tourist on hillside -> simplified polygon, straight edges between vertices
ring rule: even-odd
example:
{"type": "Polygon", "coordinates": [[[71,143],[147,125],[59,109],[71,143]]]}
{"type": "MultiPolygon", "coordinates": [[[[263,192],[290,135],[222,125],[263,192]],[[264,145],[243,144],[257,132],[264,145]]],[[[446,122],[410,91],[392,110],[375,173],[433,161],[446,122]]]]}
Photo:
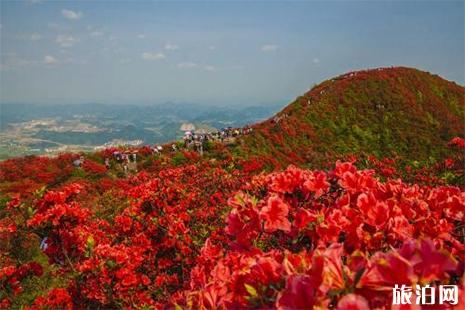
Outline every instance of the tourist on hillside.
{"type": "Polygon", "coordinates": [[[122,160],[122,154],[118,151],[114,151],[113,153],[113,157],[117,160],[115,161],[121,162],[122,160]]]}
{"type": "Polygon", "coordinates": [[[84,162],[84,156],[80,155],[82,156],[78,157],[80,158],[73,161],[73,165],[78,168],[81,167],[81,166],[84,162]]]}

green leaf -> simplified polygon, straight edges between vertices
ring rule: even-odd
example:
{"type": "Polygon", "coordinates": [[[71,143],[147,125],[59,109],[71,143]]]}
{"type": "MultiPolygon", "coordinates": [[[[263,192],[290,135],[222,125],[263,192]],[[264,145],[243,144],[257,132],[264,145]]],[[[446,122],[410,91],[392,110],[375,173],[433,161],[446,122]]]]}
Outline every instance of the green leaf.
{"type": "Polygon", "coordinates": [[[94,245],[95,245],[95,241],[92,235],[89,235],[87,239],[86,244],[88,249],[93,249],[94,245]]]}
{"type": "Polygon", "coordinates": [[[46,190],[46,186],[45,185],[43,186],[39,189],[34,192],[34,195],[38,198],[42,198],[44,195],[46,190]]]}
{"type": "Polygon", "coordinates": [[[257,297],[258,295],[256,289],[252,286],[248,284],[245,283],[244,285],[246,289],[246,290],[252,298],[253,297],[257,297]]]}

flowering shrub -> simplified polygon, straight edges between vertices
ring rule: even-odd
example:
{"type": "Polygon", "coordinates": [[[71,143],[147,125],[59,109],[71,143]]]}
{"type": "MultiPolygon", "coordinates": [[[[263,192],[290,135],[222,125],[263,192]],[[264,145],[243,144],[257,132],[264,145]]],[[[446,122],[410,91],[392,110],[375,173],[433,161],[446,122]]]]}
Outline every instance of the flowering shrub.
{"type": "Polygon", "coordinates": [[[105,166],[89,160],[87,160],[83,163],[82,167],[84,171],[90,175],[99,175],[104,174],[107,170],[105,166]]]}
{"type": "MultiPolygon", "coordinates": [[[[6,266],[0,269],[0,288],[3,294],[15,296],[22,292],[22,288],[20,282],[27,277],[36,276],[40,277],[43,273],[41,265],[33,261],[28,263],[23,264],[18,267],[13,265],[6,266]]],[[[0,305],[7,306],[9,305],[9,301],[7,300],[0,300],[1,301],[0,305]]],[[[4,296],[0,296],[3,299],[4,296]]]]}
{"type": "Polygon", "coordinates": [[[401,158],[347,157],[348,161],[328,165],[326,170],[310,170],[289,166],[286,170],[265,174],[263,157],[245,159],[234,157],[223,146],[214,146],[221,153],[202,157],[190,151],[182,154],[184,164],[174,161],[170,155],[151,155],[139,152],[138,159],[142,172],[122,177],[115,176],[118,166],[107,169],[98,163],[113,152],[104,151],[86,160],[81,168],[71,166],[76,155],[63,155],[59,158],[35,158],[10,160],[1,163],[0,236],[0,308],[53,309],[94,308],[173,308],[210,309],[267,308],[290,309],[308,308],[365,309],[371,308],[386,309],[391,307],[393,286],[397,284],[438,286],[448,284],[458,285],[463,297],[465,249],[465,194],[462,188],[451,185],[463,175],[463,159],[460,144],[452,141],[450,155],[446,160],[423,166],[405,161],[401,158]],[[51,174],[45,175],[31,171],[36,163],[38,171],[51,174]]]}
{"type": "MultiPolygon", "coordinates": [[[[41,251],[48,256],[50,266],[57,268],[56,276],[67,280],[62,287],[50,292],[45,291],[31,306],[39,309],[49,307],[68,307],[70,303],[113,308],[126,307],[161,306],[178,290],[187,288],[189,274],[196,257],[205,240],[220,224],[228,196],[250,178],[236,170],[228,172],[214,162],[195,165],[187,165],[177,168],[167,168],[151,174],[144,171],[127,179],[111,180],[107,177],[77,182],[66,183],[51,190],[25,197],[17,196],[8,202],[4,228],[0,233],[8,234],[12,238],[26,238],[31,234],[38,236],[41,244],[41,251]],[[18,218],[18,226],[8,219],[18,218]],[[62,301],[55,305],[55,299],[62,301]]],[[[3,297],[6,305],[15,299],[15,294],[9,294],[3,297]]],[[[13,249],[5,247],[4,255],[13,256],[13,249]]],[[[36,251],[30,248],[23,248],[21,252],[36,251]]]]}
{"type": "Polygon", "coordinates": [[[314,307],[329,307],[365,309],[389,306],[392,300],[391,292],[395,284],[456,284],[464,275],[465,246],[460,231],[465,218],[465,193],[454,187],[431,188],[407,185],[398,180],[391,180],[385,183],[379,182],[369,170],[358,171],[351,163],[337,163],[334,170],[327,173],[290,167],[284,172],[258,177],[246,193],[240,192],[228,201],[232,209],[227,217],[225,231],[231,238],[225,243],[210,238],[205,244],[191,273],[191,287],[178,302],[190,308],[246,308],[250,307],[288,309],[306,309],[314,307]]]}
{"type": "Polygon", "coordinates": [[[73,305],[71,297],[65,289],[53,289],[44,297],[38,297],[35,301],[32,307],[28,307],[26,308],[32,310],[45,309],[64,309],[69,310],[73,309],[73,305]]]}

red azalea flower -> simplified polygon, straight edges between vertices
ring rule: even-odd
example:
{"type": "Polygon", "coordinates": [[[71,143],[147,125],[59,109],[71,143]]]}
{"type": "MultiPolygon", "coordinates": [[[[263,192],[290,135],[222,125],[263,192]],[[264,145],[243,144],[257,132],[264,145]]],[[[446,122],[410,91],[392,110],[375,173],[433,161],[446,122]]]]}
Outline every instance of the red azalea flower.
{"type": "Polygon", "coordinates": [[[306,275],[291,275],[287,280],[285,289],[280,293],[278,298],[276,302],[276,308],[284,310],[293,309],[312,309],[316,301],[316,298],[320,284],[320,279],[306,275]]]}
{"type": "Polygon", "coordinates": [[[314,192],[315,193],[315,197],[317,198],[321,196],[328,191],[330,185],[327,181],[325,173],[319,171],[314,173],[312,178],[304,183],[304,188],[310,192],[314,192]]]}
{"type": "Polygon", "coordinates": [[[35,275],[39,277],[42,276],[43,272],[43,269],[41,265],[36,262],[33,261],[28,264],[28,266],[32,271],[34,274],[35,275]]]}
{"type": "Polygon", "coordinates": [[[452,168],[454,165],[454,160],[450,158],[446,158],[444,161],[445,167],[448,168],[452,168]]]}
{"type": "Polygon", "coordinates": [[[459,137],[455,137],[449,141],[448,145],[450,146],[454,146],[460,148],[465,148],[465,139],[459,137]]]}
{"type": "Polygon", "coordinates": [[[282,230],[288,232],[291,228],[291,224],[288,219],[287,216],[289,212],[289,206],[278,197],[274,196],[269,198],[266,206],[261,209],[260,214],[261,218],[263,219],[265,224],[264,227],[267,232],[273,232],[277,230],[282,230]]]}
{"type": "Polygon", "coordinates": [[[355,294],[350,294],[346,295],[338,302],[336,310],[369,310],[370,308],[368,303],[366,299],[362,296],[355,294]]]}
{"type": "MultiPolygon", "coordinates": [[[[439,250],[435,248],[434,243],[430,240],[422,240],[417,246],[420,258],[418,263],[414,267],[415,271],[420,275],[423,281],[427,282],[431,281],[435,279],[443,279],[448,278],[447,272],[455,270],[457,266],[457,262],[451,257],[450,253],[442,249],[439,250]]],[[[401,254],[403,254],[401,249],[401,254]]]]}
{"type": "Polygon", "coordinates": [[[383,226],[388,221],[389,217],[389,209],[387,205],[383,202],[379,202],[371,192],[367,194],[364,193],[359,196],[357,200],[357,205],[360,209],[364,215],[367,223],[372,226],[379,227],[383,226]]]}
{"type": "Polygon", "coordinates": [[[297,212],[295,216],[294,223],[295,227],[299,230],[306,228],[310,223],[315,223],[317,220],[317,215],[305,209],[301,208],[297,211],[297,212]]]}

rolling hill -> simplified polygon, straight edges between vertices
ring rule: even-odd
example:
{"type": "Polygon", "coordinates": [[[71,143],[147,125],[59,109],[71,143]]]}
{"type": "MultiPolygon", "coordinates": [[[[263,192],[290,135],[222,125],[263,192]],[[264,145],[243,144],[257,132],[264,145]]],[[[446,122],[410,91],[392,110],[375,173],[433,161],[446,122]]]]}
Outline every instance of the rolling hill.
{"type": "Polygon", "coordinates": [[[453,136],[463,136],[465,132],[465,88],[435,75],[415,69],[402,67],[392,67],[348,73],[325,81],[298,98],[274,117],[255,126],[255,132],[241,140],[241,145],[236,152],[241,155],[263,157],[277,164],[302,163],[320,164],[324,161],[336,159],[342,155],[363,153],[383,157],[399,156],[412,160],[440,159],[447,155],[448,151],[440,146],[446,144],[453,136]]]}

